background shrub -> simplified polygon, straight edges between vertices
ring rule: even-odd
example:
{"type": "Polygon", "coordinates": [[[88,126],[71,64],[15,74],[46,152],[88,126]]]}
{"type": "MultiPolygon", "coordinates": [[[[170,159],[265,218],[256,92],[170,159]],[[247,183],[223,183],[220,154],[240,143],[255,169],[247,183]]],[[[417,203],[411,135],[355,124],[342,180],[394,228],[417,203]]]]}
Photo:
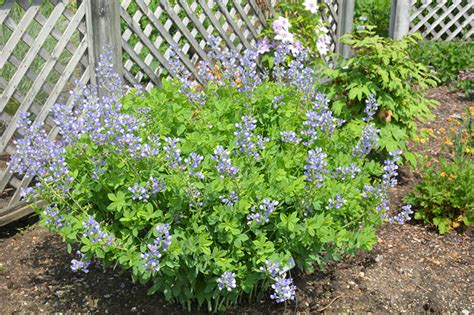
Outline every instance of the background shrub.
{"type": "Polygon", "coordinates": [[[409,47],[416,44],[420,37],[416,35],[409,35],[400,40],[394,40],[376,35],[371,26],[364,25],[352,34],[348,34],[342,37],[341,41],[352,46],[354,51],[353,56],[336,64],[334,68],[329,67],[323,72],[331,79],[324,87],[329,96],[338,100],[333,103],[333,110],[347,120],[363,117],[365,101],[373,93],[380,105],[376,116],[377,127],[380,128],[380,146],[387,151],[401,149],[406,152],[405,157],[413,162],[414,158],[412,154],[407,152],[405,143],[409,136],[416,134],[416,120],[421,119],[427,119],[432,117],[430,107],[436,105],[434,101],[427,99],[423,89],[436,85],[436,80],[426,66],[413,60],[409,54],[409,47]]]}
{"type": "Polygon", "coordinates": [[[222,311],[242,295],[257,296],[272,286],[271,298],[280,303],[294,299],[295,291],[291,276],[299,269],[307,271],[348,254],[370,249],[376,242],[375,227],[385,216],[388,206],[388,188],[396,184],[398,151],[381,165],[366,158],[377,145],[377,132],[372,121],[378,105],[372,97],[369,101],[364,122],[353,121],[340,131],[341,122],[329,109],[329,100],[306,83],[314,76],[310,68],[298,73],[300,62],[291,63],[288,70],[277,64],[282,80],[276,84],[258,75],[255,52],[247,51],[240,63],[230,54],[215,53],[219,59],[213,67],[201,63],[200,70],[208,79],[206,86],[189,82],[189,76],[175,58],[170,61],[182,82],[164,81],[162,89],[156,89],[144,96],[135,88],[124,94],[121,81],[112,71],[111,61],[101,60],[99,85],[111,94],[100,98],[82,86],[75,93],[75,111],[61,104],[54,107],[55,121],[62,135],[62,142],[52,142],[40,125],[32,125],[26,114],[20,123],[23,137],[17,141],[18,149],[11,162],[15,172],[38,178],[38,185],[26,194],[38,194],[51,204],[45,209],[38,209],[44,224],[61,235],[68,244],[68,251],[78,250],[71,267],[75,271],[87,271],[92,259],[100,260],[104,265],[129,269],[134,280],[150,284],[150,293],[161,292],[168,300],[177,301],[190,308],[192,302],[206,305],[210,311],[222,311]]]}
{"type": "Polygon", "coordinates": [[[416,45],[412,45],[409,51],[412,59],[417,62],[433,68],[437,76],[443,84],[449,83],[456,80],[460,71],[472,68],[474,64],[474,44],[472,41],[468,42],[452,41],[447,42],[423,41],[416,45]]]}
{"type": "Polygon", "coordinates": [[[374,26],[375,28],[374,30],[376,34],[380,36],[387,37],[389,33],[390,20],[391,4],[391,0],[364,0],[362,1],[355,1],[355,9],[354,16],[357,20],[357,18],[365,17],[367,23],[374,26]]]}
{"type": "Polygon", "coordinates": [[[425,166],[422,170],[422,180],[405,199],[407,203],[412,204],[416,210],[414,218],[421,221],[434,224],[439,232],[443,234],[454,228],[472,225],[474,221],[474,179],[474,167],[473,158],[474,138],[472,122],[472,116],[474,112],[474,107],[471,107],[462,122],[450,116],[453,127],[448,130],[442,140],[447,151],[447,155],[438,162],[430,160],[425,161],[425,166]]]}

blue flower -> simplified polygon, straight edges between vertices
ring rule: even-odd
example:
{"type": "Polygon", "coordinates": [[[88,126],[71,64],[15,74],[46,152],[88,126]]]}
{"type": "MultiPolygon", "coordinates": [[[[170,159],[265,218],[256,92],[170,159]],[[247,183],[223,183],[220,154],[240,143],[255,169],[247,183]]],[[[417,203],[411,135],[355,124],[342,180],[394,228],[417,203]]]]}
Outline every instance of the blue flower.
{"type": "Polygon", "coordinates": [[[83,237],[88,238],[89,238],[92,243],[103,243],[104,246],[112,245],[112,243],[114,239],[112,235],[110,235],[106,232],[101,230],[99,223],[95,220],[93,216],[89,216],[88,220],[83,222],[83,227],[85,228],[85,232],[83,233],[83,237]]]}
{"type": "Polygon", "coordinates": [[[380,130],[376,128],[373,123],[368,123],[370,124],[365,125],[363,129],[363,133],[361,138],[356,146],[353,151],[353,156],[357,156],[361,158],[365,157],[368,154],[372,151],[372,149],[376,148],[378,144],[378,133],[380,130]]]}
{"type": "Polygon", "coordinates": [[[272,201],[266,198],[259,204],[258,210],[257,210],[254,205],[251,209],[252,213],[247,215],[248,224],[254,223],[258,224],[265,223],[269,222],[269,218],[270,216],[274,211],[277,206],[278,206],[279,202],[274,200],[272,201]]]}
{"type": "Polygon", "coordinates": [[[90,265],[91,261],[89,260],[84,260],[85,255],[79,251],[77,251],[76,254],[78,255],[79,259],[80,260],[72,259],[71,262],[71,269],[73,272],[84,271],[82,272],[87,273],[89,272],[88,268],[90,265]]]}
{"type": "Polygon", "coordinates": [[[328,201],[328,206],[326,206],[326,210],[327,208],[328,210],[333,208],[338,209],[340,208],[347,202],[345,198],[341,197],[340,194],[336,194],[335,197],[336,198],[330,198],[328,201]]]}
{"type": "Polygon", "coordinates": [[[235,191],[231,191],[228,196],[223,196],[222,194],[219,198],[222,202],[224,204],[229,206],[233,206],[239,200],[239,196],[238,195],[235,191]]]}
{"type": "Polygon", "coordinates": [[[171,244],[171,236],[169,232],[169,224],[161,224],[155,228],[157,235],[153,243],[147,245],[148,251],[141,254],[141,258],[145,260],[144,265],[148,272],[156,271],[156,272],[160,270],[159,264],[162,253],[166,252],[171,244]]]}
{"type": "Polygon", "coordinates": [[[278,261],[274,261],[266,260],[265,262],[265,266],[260,267],[260,270],[266,272],[270,275],[271,278],[275,278],[278,275],[283,275],[287,270],[287,268],[282,267],[278,261]]]}
{"type": "Polygon", "coordinates": [[[219,290],[221,290],[225,289],[230,292],[231,291],[235,288],[236,288],[236,284],[235,273],[227,271],[226,271],[217,279],[218,287],[219,290]]]}
{"type": "Polygon", "coordinates": [[[277,277],[274,278],[275,282],[272,286],[271,286],[274,291],[274,293],[270,295],[270,298],[275,300],[278,303],[285,302],[290,300],[294,300],[296,295],[296,286],[293,285],[293,279],[291,278],[277,277]]]}
{"type": "Polygon", "coordinates": [[[364,110],[364,112],[367,116],[362,119],[365,121],[369,121],[373,120],[373,116],[375,115],[379,105],[373,94],[370,94],[368,99],[366,101],[366,106],[364,110]]]}
{"type": "Polygon", "coordinates": [[[166,137],[164,141],[168,144],[163,146],[163,149],[166,153],[165,159],[169,162],[168,166],[171,168],[178,169],[183,169],[181,153],[180,149],[177,147],[177,143],[181,140],[178,138],[174,138],[166,137]]]}
{"type": "Polygon", "coordinates": [[[229,151],[224,149],[223,147],[219,145],[214,151],[214,155],[211,158],[212,160],[217,161],[216,169],[221,176],[222,177],[228,176],[231,177],[235,177],[239,169],[238,167],[234,166],[231,164],[230,153],[229,151]]]}
{"type": "Polygon", "coordinates": [[[59,210],[56,205],[52,205],[54,206],[47,206],[43,212],[43,213],[46,217],[45,222],[49,227],[55,229],[59,229],[63,226],[64,222],[64,217],[60,214],[59,210]]]}
{"type": "Polygon", "coordinates": [[[350,166],[344,167],[337,167],[334,172],[333,175],[334,178],[338,178],[342,180],[346,180],[348,178],[355,179],[357,175],[361,170],[356,164],[352,163],[350,166]]]}
{"type": "Polygon", "coordinates": [[[287,142],[296,143],[296,144],[300,143],[302,139],[296,136],[295,132],[291,131],[286,131],[284,132],[280,132],[282,142],[287,142]]]}
{"type": "Polygon", "coordinates": [[[318,147],[313,150],[308,150],[308,156],[307,163],[304,167],[307,181],[315,182],[316,187],[322,187],[324,179],[323,175],[327,172],[327,163],[325,159],[327,156],[327,154],[322,152],[322,148],[318,147]]]}
{"type": "Polygon", "coordinates": [[[190,153],[189,157],[184,160],[186,164],[189,171],[189,175],[194,176],[200,179],[204,179],[204,176],[201,171],[197,171],[197,169],[201,164],[204,158],[204,157],[194,152],[190,153]]]}
{"type": "Polygon", "coordinates": [[[402,211],[395,216],[392,217],[388,220],[390,224],[397,223],[401,225],[405,223],[407,221],[411,220],[411,215],[413,214],[413,210],[410,208],[413,206],[409,205],[406,205],[402,206],[402,211]]]}
{"type": "Polygon", "coordinates": [[[237,130],[233,133],[237,136],[237,144],[240,152],[253,156],[256,160],[260,160],[260,153],[258,152],[259,148],[261,150],[265,149],[264,143],[269,141],[269,139],[265,137],[258,135],[255,143],[253,132],[256,127],[256,119],[251,116],[242,116],[242,123],[236,123],[237,130]]]}

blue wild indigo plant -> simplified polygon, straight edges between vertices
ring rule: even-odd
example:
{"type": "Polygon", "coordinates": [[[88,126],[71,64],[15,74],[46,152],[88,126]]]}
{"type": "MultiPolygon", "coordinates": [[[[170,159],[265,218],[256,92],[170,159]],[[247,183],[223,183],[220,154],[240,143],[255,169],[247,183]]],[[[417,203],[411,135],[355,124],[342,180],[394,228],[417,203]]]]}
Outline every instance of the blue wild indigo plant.
{"type": "MultiPolygon", "coordinates": [[[[24,191],[25,199],[37,194],[51,205],[40,212],[43,224],[61,235],[68,244],[68,251],[78,247],[78,259],[72,261],[71,270],[88,272],[91,261],[96,260],[105,265],[129,270],[134,281],[149,284],[149,293],[161,292],[168,299],[190,307],[191,303],[206,304],[209,311],[221,311],[236,303],[241,296],[258,297],[268,289],[274,301],[281,303],[294,301],[297,291],[292,278],[300,270],[311,272],[315,267],[323,268],[327,261],[362,250],[370,250],[376,242],[376,225],[387,219],[388,203],[387,190],[395,183],[397,152],[382,165],[368,159],[367,155],[377,148],[377,131],[370,123],[377,100],[369,100],[365,125],[345,123],[332,113],[326,96],[314,91],[311,68],[304,67],[305,52],[286,68],[281,62],[276,83],[258,71],[255,52],[247,51],[239,63],[236,51],[222,51],[215,45],[212,52],[214,64],[201,63],[199,70],[205,83],[193,82],[178,60],[172,59],[178,80],[164,80],[163,87],[145,94],[139,89],[126,87],[112,69],[110,54],[104,54],[97,70],[99,88],[109,93],[98,95],[97,88],[79,85],[73,93],[72,107],[58,105],[53,108],[54,121],[62,136],[56,141],[50,140],[42,127],[26,114],[20,122],[21,138],[16,141],[17,151],[11,161],[13,172],[36,179],[37,185],[24,191]]],[[[283,45],[277,55],[283,60],[290,51],[283,45]]]]}

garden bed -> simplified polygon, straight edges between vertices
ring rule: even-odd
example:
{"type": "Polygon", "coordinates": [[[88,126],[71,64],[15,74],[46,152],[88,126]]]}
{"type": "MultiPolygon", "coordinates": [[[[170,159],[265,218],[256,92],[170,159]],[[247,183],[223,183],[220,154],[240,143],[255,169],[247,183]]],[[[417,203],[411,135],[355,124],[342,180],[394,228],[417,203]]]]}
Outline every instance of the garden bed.
{"type": "MultiPolygon", "coordinates": [[[[462,232],[452,232],[441,237],[432,228],[420,225],[407,224],[402,226],[386,224],[379,229],[379,241],[372,252],[362,254],[330,267],[327,273],[317,272],[310,275],[297,275],[295,281],[298,289],[296,303],[291,303],[286,306],[274,304],[269,298],[250,304],[243,301],[230,312],[276,313],[297,311],[307,313],[320,311],[335,312],[434,312],[438,313],[453,312],[473,312],[472,268],[474,264],[472,242],[474,238],[473,228],[462,232]]],[[[70,268],[71,257],[66,250],[66,246],[59,237],[51,234],[28,219],[2,229],[0,236],[0,303],[4,313],[23,312],[39,312],[160,313],[183,313],[181,306],[167,304],[161,295],[147,296],[146,287],[131,282],[129,274],[120,274],[97,265],[91,266],[88,274],[72,272],[70,268]]],[[[438,117],[434,121],[422,125],[427,128],[447,127],[447,116],[455,114],[461,114],[466,107],[474,105],[444,87],[430,90],[430,95],[441,103],[434,112],[438,117]]],[[[392,209],[400,208],[403,197],[419,179],[419,175],[406,168],[402,168],[398,186],[391,191],[392,209]]],[[[439,155],[439,147],[431,147],[428,153],[435,158],[439,155]]]]}

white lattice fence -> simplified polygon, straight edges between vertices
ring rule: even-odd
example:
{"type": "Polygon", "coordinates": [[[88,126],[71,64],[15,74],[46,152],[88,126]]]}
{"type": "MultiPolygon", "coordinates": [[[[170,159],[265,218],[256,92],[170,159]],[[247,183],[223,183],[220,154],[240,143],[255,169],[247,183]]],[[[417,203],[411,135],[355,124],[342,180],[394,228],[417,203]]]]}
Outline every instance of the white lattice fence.
{"type": "Polygon", "coordinates": [[[426,40],[442,40],[449,41],[455,39],[472,40],[474,32],[474,1],[470,0],[421,0],[392,0],[391,28],[390,33],[392,37],[399,39],[409,32],[419,32],[426,40]]]}
{"type": "Polygon", "coordinates": [[[0,170],[0,193],[8,186],[15,191],[8,204],[15,204],[20,198],[19,187],[26,187],[32,179],[19,177],[12,174],[4,162],[15,151],[14,140],[17,130],[17,125],[21,112],[31,112],[35,123],[44,123],[50,137],[55,137],[57,133],[49,113],[52,106],[58,102],[68,104],[70,100],[69,91],[77,79],[86,84],[89,80],[88,71],[82,71],[88,68],[85,17],[85,5],[71,6],[70,1],[62,0],[42,1],[38,0],[28,1],[24,0],[6,1],[0,8],[1,39],[0,44],[0,117],[4,126],[0,132],[0,150],[3,160],[0,170]]]}
{"type": "Polygon", "coordinates": [[[412,0],[411,4],[410,27],[410,31],[415,32],[420,32],[425,39],[440,40],[451,40],[456,38],[471,39],[474,31],[474,1],[453,1],[450,3],[446,1],[423,1],[420,3],[412,0]]]}
{"type": "Polygon", "coordinates": [[[123,23],[122,41],[124,57],[124,75],[127,80],[133,83],[144,83],[147,90],[160,83],[160,76],[170,73],[170,66],[168,61],[172,46],[176,46],[181,61],[189,71],[197,76],[196,66],[199,61],[204,60],[209,61],[206,43],[210,41],[211,35],[216,36],[230,49],[234,48],[238,50],[254,47],[259,33],[266,22],[264,15],[256,1],[230,1],[226,0],[214,1],[196,1],[176,0],[173,5],[167,0],[157,1],[143,0],[126,0],[121,3],[121,16],[123,23]]]}

